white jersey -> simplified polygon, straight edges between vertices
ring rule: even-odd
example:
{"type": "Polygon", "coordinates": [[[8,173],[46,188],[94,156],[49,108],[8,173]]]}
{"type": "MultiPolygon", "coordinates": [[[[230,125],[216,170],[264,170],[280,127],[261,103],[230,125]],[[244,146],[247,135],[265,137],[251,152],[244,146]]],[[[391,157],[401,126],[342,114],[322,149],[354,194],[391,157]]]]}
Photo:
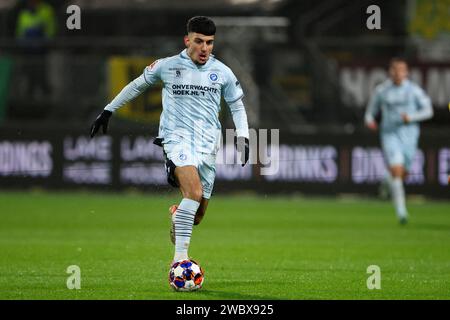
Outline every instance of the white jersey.
{"type": "Polygon", "coordinates": [[[376,87],[367,107],[365,115],[365,123],[373,122],[378,113],[381,112],[381,119],[380,132],[403,131],[407,137],[411,132],[419,133],[419,126],[418,122],[426,120],[433,116],[433,111],[430,98],[427,95],[418,85],[409,80],[405,80],[399,85],[395,85],[392,80],[388,79],[376,87]],[[402,121],[402,113],[409,115],[410,123],[406,124],[402,121]]]}
{"type": "Polygon", "coordinates": [[[122,91],[105,109],[113,112],[127,102],[134,98],[150,86],[159,81],[163,81],[162,98],[163,111],[160,118],[159,137],[163,139],[163,143],[182,138],[192,144],[197,152],[216,153],[219,145],[221,126],[218,116],[219,115],[222,96],[230,108],[237,131],[237,135],[248,137],[248,127],[245,109],[241,101],[244,95],[239,82],[236,78],[231,69],[211,55],[208,61],[203,65],[196,65],[187,54],[186,49],[177,55],[157,60],[144,69],[143,74],[128,85],[122,91]]]}

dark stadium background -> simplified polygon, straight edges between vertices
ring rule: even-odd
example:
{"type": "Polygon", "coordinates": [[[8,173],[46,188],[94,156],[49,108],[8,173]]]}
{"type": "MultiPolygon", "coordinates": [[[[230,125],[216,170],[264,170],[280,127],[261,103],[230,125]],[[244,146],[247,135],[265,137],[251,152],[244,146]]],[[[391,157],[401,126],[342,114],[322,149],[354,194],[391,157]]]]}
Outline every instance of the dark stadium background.
{"type": "MultiPolygon", "coordinates": [[[[265,148],[252,148],[253,165],[219,165],[209,212],[201,226],[195,228],[191,252],[207,270],[205,289],[189,299],[449,299],[449,259],[450,89],[450,5],[448,0],[297,0],[46,0],[55,10],[56,35],[46,41],[24,42],[16,39],[16,22],[26,0],[0,0],[0,299],[187,299],[168,290],[166,273],[172,249],[168,237],[167,206],[179,200],[179,194],[167,185],[161,149],[151,143],[157,134],[161,106],[160,85],[150,89],[111,117],[108,135],[99,134],[93,139],[88,138],[92,121],[119,91],[156,59],[181,52],[187,19],[195,15],[210,15],[217,25],[214,54],[232,68],[242,85],[250,129],[261,134],[268,133],[270,142],[277,143],[275,133],[279,130],[279,160],[269,163],[279,169],[272,175],[263,175],[265,148]],[[377,135],[364,128],[364,111],[373,88],[386,78],[387,63],[394,56],[403,56],[410,62],[411,78],[419,82],[432,99],[434,118],[423,123],[419,149],[406,184],[407,205],[411,208],[411,224],[398,226],[393,208],[387,198],[379,198],[379,187],[385,169],[377,135]],[[380,265],[383,273],[383,291],[366,289],[366,267],[373,264],[380,265]],[[83,290],[67,290],[65,269],[71,264],[81,265],[83,290]],[[81,7],[81,29],[69,30],[66,26],[68,5],[81,7]],[[381,11],[381,29],[369,30],[366,25],[369,5],[378,5],[381,11]]],[[[224,130],[235,128],[228,108],[224,103],[220,117],[224,130]]],[[[233,140],[227,138],[225,151],[234,156],[233,140]]]]}
{"type": "MultiPolygon", "coordinates": [[[[448,197],[448,175],[450,168],[448,99],[450,94],[449,30],[437,1],[249,1],[189,1],[189,6],[183,1],[79,1],[46,1],[54,6],[56,17],[56,36],[41,45],[41,51],[30,53],[15,37],[16,19],[26,1],[3,1],[0,7],[0,54],[2,75],[0,85],[0,123],[3,163],[0,169],[2,186],[60,188],[89,187],[106,190],[133,187],[148,190],[166,189],[161,158],[144,155],[128,161],[121,158],[120,145],[123,137],[129,137],[131,147],[138,138],[149,143],[156,134],[161,107],[159,87],[150,90],[112,119],[110,126],[111,139],[107,142],[110,154],[107,159],[85,152],[71,158],[66,157],[68,148],[96,148],[87,138],[90,124],[99,112],[124,85],[142,72],[143,68],[157,58],[175,54],[183,48],[182,38],[187,18],[199,14],[216,17],[218,28],[215,54],[231,66],[242,83],[246,93],[246,103],[250,127],[256,129],[279,129],[284,152],[280,157],[280,173],[269,180],[260,175],[259,166],[255,165],[245,174],[226,171],[219,175],[216,191],[235,191],[242,188],[263,192],[311,192],[321,194],[354,193],[375,194],[379,180],[383,175],[383,159],[378,149],[378,138],[363,127],[363,114],[371,89],[385,77],[387,63],[392,56],[404,56],[410,61],[413,77],[422,83],[433,101],[435,117],[424,124],[418,157],[409,182],[409,192],[435,197],[448,197]],[[66,27],[67,7],[73,3],[81,7],[81,30],[70,30],[66,27]],[[381,8],[381,30],[370,30],[366,27],[367,7],[375,3],[381,8]],[[331,160],[323,157],[326,146],[332,146],[331,160]],[[38,143],[36,152],[29,144],[33,141],[38,143]],[[48,85],[33,87],[32,81],[48,85]]],[[[225,105],[220,117],[225,128],[234,128],[229,112],[225,105]]]]}

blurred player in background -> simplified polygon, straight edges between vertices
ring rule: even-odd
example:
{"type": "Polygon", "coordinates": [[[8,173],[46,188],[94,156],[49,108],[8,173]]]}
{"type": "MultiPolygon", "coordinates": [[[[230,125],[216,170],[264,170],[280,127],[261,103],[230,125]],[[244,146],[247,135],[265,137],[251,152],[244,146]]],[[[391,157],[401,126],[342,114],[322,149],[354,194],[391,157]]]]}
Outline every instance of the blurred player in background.
{"type": "Polygon", "coordinates": [[[26,64],[21,73],[25,81],[25,90],[21,93],[27,96],[32,100],[44,100],[50,93],[50,86],[47,75],[48,71],[48,66],[46,57],[49,52],[49,43],[55,36],[57,23],[54,10],[52,6],[44,1],[40,0],[22,0],[23,7],[19,12],[16,24],[16,37],[20,52],[26,55],[26,64]]]}
{"type": "Polygon", "coordinates": [[[158,81],[163,81],[162,99],[163,109],[160,119],[159,134],[154,143],[162,146],[165,158],[165,164],[168,181],[171,185],[180,189],[183,198],[179,204],[171,206],[169,210],[172,218],[171,239],[175,246],[175,252],[173,262],[188,259],[188,252],[193,226],[200,223],[206,211],[214,184],[216,155],[220,145],[221,127],[218,117],[222,95],[230,109],[236,129],[236,140],[237,148],[241,155],[242,167],[249,159],[249,137],[247,117],[242,99],[244,95],[239,82],[229,67],[218,60],[211,54],[213,47],[216,29],[214,22],[206,17],[198,16],[190,19],[187,24],[187,34],[184,38],[185,49],[177,55],[157,60],[144,69],[143,74],[127,85],[103,110],[91,127],[91,138],[95,135],[101,126],[105,134],[109,118],[113,112],[142,93],[149,87],[158,81]]]}
{"type": "Polygon", "coordinates": [[[405,193],[403,183],[409,171],[417,149],[420,132],[419,122],[429,119],[433,116],[433,111],[430,98],[419,86],[408,79],[408,66],[406,60],[399,58],[392,58],[389,65],[389,76],[391,77],[376,87],[367,107],[365,115],[365,124],[371,130],[380,132],[380,138],[384,156],[389,169],[385,178],[385,182],[390,188],[390,192],[400,224],[406,224],[408,220],[408,213],[405,202],[405,193]],[[375,118],[381,112],[381,121],[379,128],[375,118]]]}

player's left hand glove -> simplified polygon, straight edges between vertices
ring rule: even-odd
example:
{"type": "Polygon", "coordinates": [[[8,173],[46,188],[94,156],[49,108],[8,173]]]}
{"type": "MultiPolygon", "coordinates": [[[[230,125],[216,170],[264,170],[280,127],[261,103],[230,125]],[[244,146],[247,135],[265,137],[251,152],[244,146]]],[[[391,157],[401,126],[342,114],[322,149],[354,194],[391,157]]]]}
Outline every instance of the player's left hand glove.
{"type": "Polygon", "coordinates": [[[241,157],[242,167],[248,162],[249,158],[249,139],[245,137],[237,137],[235,142],[237,151],[240,153],[241,157]]]}
{"type": "Polygon", "coordinates": [[[108,121],[112,114],[112,112],[107,110],[103,110],[102,112],[96,119],[92,125],[90,131],[90,136],[91,138],[95,136],[95,135],[98,131],[101,126],[105,135],[107,133],[108,121]]]}

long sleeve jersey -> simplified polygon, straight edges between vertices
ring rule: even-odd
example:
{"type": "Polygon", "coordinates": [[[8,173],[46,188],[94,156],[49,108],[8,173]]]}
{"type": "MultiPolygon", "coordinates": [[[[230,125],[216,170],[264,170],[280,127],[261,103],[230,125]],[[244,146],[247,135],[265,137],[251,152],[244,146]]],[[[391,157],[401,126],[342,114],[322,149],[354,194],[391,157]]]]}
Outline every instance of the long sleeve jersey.
{"type": "Polygon", "coordinates": [[[219,146],[221,127],[219,116],[222,95],[230,109],[236,129],[237,136],[249,137],[246,111],[242,99],[244,94],[240,84],[230,68],[211,55],[207,62],[203,65],[196,65],[187,54],[186,49],[177,55],[157,60],[144,69],[143,74],[131,82],[104,108],[113,112],[142,93],[150,86],[159,81],[163,82],[162,97],[162,104],[163,110],[160,117],[159,132],[158,136],[166,142],[173,140],[183,139],[190,142],[198,152],[211,153],[216,153],[219,146]]]}
{"type": "Polygon", "coordinates": [[[418,122],[426,120],[433,116],[433,111],[430,98],[427,95],[419,86],[409,80],[405,80],[399,85],[395,85],[392,80],[388,79],[376,87],[374,92],[368,104],[365,114],[365,123],[373,122],[378,113],[381,112],[381,116],[380,133],[401,130],[407,130],[419,132],[419,126],[418,122]],[[409,115],[410,123],[405,124],[402,119],[402,114],[409,115]]]}

